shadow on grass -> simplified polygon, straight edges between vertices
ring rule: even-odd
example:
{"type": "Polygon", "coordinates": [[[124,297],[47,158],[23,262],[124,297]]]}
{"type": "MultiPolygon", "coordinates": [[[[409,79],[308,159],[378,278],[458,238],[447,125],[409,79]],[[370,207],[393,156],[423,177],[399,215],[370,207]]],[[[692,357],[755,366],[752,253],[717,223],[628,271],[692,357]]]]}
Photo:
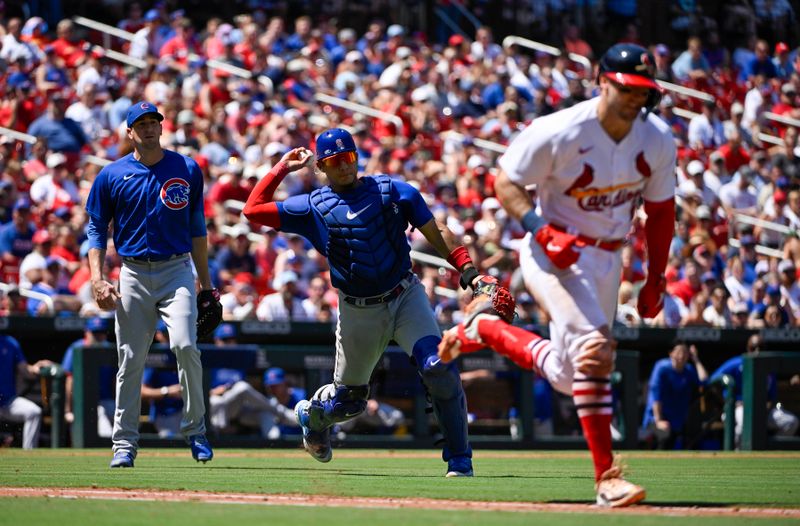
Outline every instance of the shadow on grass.
{"type": "MultiPolygon", "coordinates": [[[[691,507],[715,509],[716,508],[729,508],[741,505],[737,503],[703,502],[701,501],[655,501],[647,499],[640,503],[645,506],[650,506],[668,508],[684,508],[691,507]]],[[[554,499],[552,500],[547,500],[546,503],[555,504],[575,504],[590,505],[595,504],[595,500],[575,499],[554,499]]]]}

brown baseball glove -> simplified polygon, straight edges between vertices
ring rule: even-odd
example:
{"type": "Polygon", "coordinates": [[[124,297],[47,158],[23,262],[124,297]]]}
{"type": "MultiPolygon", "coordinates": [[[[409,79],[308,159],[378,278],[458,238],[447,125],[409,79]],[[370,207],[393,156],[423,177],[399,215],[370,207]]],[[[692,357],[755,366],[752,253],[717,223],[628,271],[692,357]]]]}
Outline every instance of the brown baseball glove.
{"type": "Polygon", "coordinates": [[[512,323],[514,319],[516,303],[508,289],[499,284],[498,280],[492,276],[484,275],[480,275],[478,280],[473,284],[473,299],[470,305],[491,301],[491,311],[508,323],[512,323]]]}
{"type": "Polygon", "coordinates": [[[473,299],[465,308],[466,317],[464,321],[444,332],[438,347],[438,355],[443,363],[448,363],[456,359],[460,354],[471,353],[486,348],[478,330],[478,323],[483,319],[492,319],[501,318],[507,322],[511,322],[514,317],[515,302],[509,291],[497,283],[495,278],[488,276],[480,276],[479,280],[475,282],[473,299]]]}
{"type": "Polygon", "coordinates": [[[197,299],[198,312],[197,323],[197,334],[198,338],[203,338],[211,334],[222,321],[222,313],[223,309],[219,300],[220,296],[217,289],[204,290],[199,293],[197,299]]]}

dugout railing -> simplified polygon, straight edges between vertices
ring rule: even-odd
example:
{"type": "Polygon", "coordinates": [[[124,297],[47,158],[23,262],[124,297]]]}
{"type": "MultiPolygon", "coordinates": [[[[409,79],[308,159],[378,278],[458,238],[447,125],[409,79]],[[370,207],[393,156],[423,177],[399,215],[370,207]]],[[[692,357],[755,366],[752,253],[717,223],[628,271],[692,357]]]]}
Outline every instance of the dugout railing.
{"type": "Polygon", "coordinates": [[[767,375],[774,374],[779,377],[800,373],[800,352],[761,352],[756,355],[747,355],[743,357],[742,386],[743,414],[741,445],[741,450],[792,449],[800,449],[800,436],[784,437],[770,436],[767,428],[768,394],[767,375]]]}
{"type": "MultiPolygon", "coordinates": [[[[208,409],[208,394],[211,383],[211,369],[221,367],[240,369],[259,374],[268,367],[277,366],[302,375],[309,395],[319,386],[330,381],[334,364],[333,346],[324,345],[240,345],[223,348],[201,343],[206,403],[208,409]]],[[[432,422],[425,392],[408,357],[399,348],[393,347],[386,352],[376,368],[397,385],[388,390],[396,397],[405,397],[410,403],[409,434],[403,436],[359,434],[347,436],[346,444],[351,447],[380,447],[425,448],[434,446],[438,435],[432,422]]],[[[111,344],[76,348],[74,359],[72,447],[101,447],[110,445],[110,440],[97,435],[98,382],[100,367],[117,367],[117,352],[111,344]]],[[[484,447],[501,447],[518,449],[583,448],[584,442],[581,436],[535,436],[533,424],[534,406],[533,389],[533,373],[522,370],[516,383],[521,429],[520,437],[512,438],[510,434],[486,435],[471,433],[471,441],[484,447]]],[[[618,351],[614,388],[618,395],[617,420],[623,439],[615,445],[620,448],[635,448],[637,444],[638,412],[639,353],[634,351],[618,351]]],[[[257,435],[214,436],[214,443],[219,447],[296,447],[299,437],[291,436],[268,441],[257,435]]],[[[517,368],[511,362],[493,353],[483,351],[460,358],[462,370],[481,368],[504,370],[517,368]]],[[[174,359],[165,345],[153,345],[147,359],[147,367],[164,368],[174,367],[174,359]]],[[[183,445],[180,440],[162,439],[152,433],[143,433],[140,442],[143,447],[183,445]]],[[[52,419],[63,430],[63,404],[53,405],[52,419]]],[[[63,431],[53,437],[54,446],[64,444],[63,431]]]]}

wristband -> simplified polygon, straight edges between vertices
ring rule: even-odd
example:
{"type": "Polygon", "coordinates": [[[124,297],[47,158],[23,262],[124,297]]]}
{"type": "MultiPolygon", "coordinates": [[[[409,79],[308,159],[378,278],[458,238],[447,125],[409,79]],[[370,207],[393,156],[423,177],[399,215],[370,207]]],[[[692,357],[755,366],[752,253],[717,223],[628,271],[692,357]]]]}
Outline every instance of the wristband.
{"type": "Polygon", "coordinates": [[[544,223],[543,219],[537,214],[533,208],[525,213],[520,220],[520,222],[525,230],[534,234],[544,223]]]}
{"type": "Polygon", "coordinates": [[[162,386],[160,390],[161,394],[165,397],[168,395],[169,391],[168,387],[166,386],[162,386]]]}
{"type": "Polygon", "coordinates": [[[473,263],[466,248],[462,244],[451,251],[447,258],[448,263],[452,265],[456,270],[460,271],[466,265],[473,263]]]}
{"type": "Polygon", "coordinates": [[[479,276],[479,273],[475,267],[472,266],[466,269],[465,269],[460,278],[460,283],[461,287],[465,290],[469,287],[471,287],[474,279],[479,276]]]}

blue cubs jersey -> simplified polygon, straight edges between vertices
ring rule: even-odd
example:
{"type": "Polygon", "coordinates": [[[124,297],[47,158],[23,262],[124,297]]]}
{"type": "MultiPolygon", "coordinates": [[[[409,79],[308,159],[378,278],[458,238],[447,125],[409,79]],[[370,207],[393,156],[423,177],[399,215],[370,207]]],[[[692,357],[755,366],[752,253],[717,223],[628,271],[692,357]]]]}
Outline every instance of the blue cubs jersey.
{"type": "Polygon", "coordinates": [[[375,296],[391,290],[402,280],[411,268],[410,247],[405,232],[409,225],[419,229],[433,218],[420,193],[409,184],[392,179],[386,175],[360,177],[361,184],[348,192],[336,193],[328,185],[311,193],[292,197],[277,204],[281,220],[281,230],[300,234],[307,238],[319,252],[328,258],[332,284],[347,295],[359,297],[375,296]]]}
{"type": "Polygon", "coordinates": [[[22,259],[33,250],[33,245],[32,238],[36,228],[35,224],[29,222],[28,231],[25,233],[20,232],[12,221],[0,226],[0,255],[5,254],[10,254],[20,259],[22,259]]]}
{"type": "Polygon", "coordinates": [[[0,335],[0,407],[8,406],[17,396],[16,387],[16,375],[18,364],[26,361],[19,344],[12,336],[0,335]]]}
{"type": "MultiPolygon", "coordinates": [[[[743,370],[743,358],[741,355],[729,359],[720,366],[710,377],[709,384],[718,381],[723,375],[727,374],[733,377],[734,383],[734,396],[737,401],[742,400],[742,396],[743,378],[742,374],[743,370]]],[[[777,383],[775,373],[770,373],[767,377],[767,387],[768,399],[772,401],[777,401],[777,383]]],[[[727,388],[723,392],[727,395],[727,388]]]]}
{"type": "MultiPolygon", "coordinates": [[[[145,368],[143,373],[142,384],[152,388],[157,388],[174,385],[180,383],[177,371],[172,369],[145,368]]],[[[159,416],[168,416],[181,411],[183,407],[183,400],[180,398],[170,398],[172,397],[151,401],[149,415],[152,421],[159,416]]]]}
{"type": "Polygon", "coordinates": [[[695,368],[691,363],[687,363],[680,373],[673,368],[670,358],[664,358],[657,361],[653,369],[649,383],[649,388],[646,408],[642,427],[646,428],[655,422],[652,406],[657,401],[661,403],[662,418],[670,423],[671,428],[676,432],[682,430],[687,417],[690,404],[694,394],[701,383],[695,368]]]}
{"type": "Polygon", "coordinates": [[[90,218],[88,233],[91,248],[106,249],[107,225],[114,220],[114,240],[117,251],[122,256],[164,258],[191,251],[193,237],[206,236],[205,220],[203,208],[203,177],[197,163],[190,158],[168,150],[164,150],[164,157],[152,167],[137,161],[131,153],[103,168],[92,185],[86,206],[90,218]]]}

